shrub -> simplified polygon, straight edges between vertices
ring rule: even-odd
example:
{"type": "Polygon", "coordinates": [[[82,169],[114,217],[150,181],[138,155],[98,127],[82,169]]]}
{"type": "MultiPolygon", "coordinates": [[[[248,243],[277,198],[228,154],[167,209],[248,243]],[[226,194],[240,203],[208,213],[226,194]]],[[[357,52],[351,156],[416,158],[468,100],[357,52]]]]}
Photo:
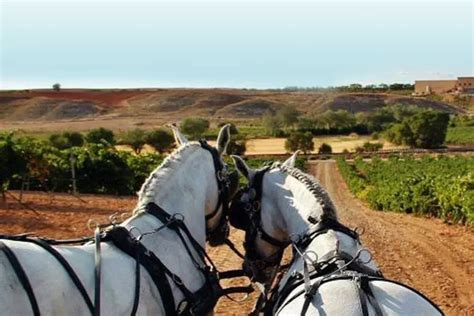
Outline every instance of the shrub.
{"type": "Polygon", "coordinates": [[[290,152],[294,152],[297,150],[301,150],[305,154],[313,150],[314,150],[313,135],[309,132],[304,133],[300,132],[297,131],[290,134],[285,143],[285,149],[290,152]]]}
{"type": "Polygon", "coordinates": [[[320,154],[331,154],[332,152],[332,147],[329,145],[325,143],[322,143],[318,150],[319,155],[320,154]]]}
{"type": "Polygon", "coordinates": [[[115,136],[112,130],[107,129],[102,127],[89,131],[86,135],[85,138],[88,143],[92,143],[96,144],[101,143],[113,145],[116,143],[115,140],[115,136]]]}
{"type": "Polygon", "coordinates": [[[77,132],[65,132],[61,134],[51,134],[49,137],[49,141],[52,146],[58,149],[65,149],[73,147],[79,147],[83,145],[84,141],[82,134],[81,134],[77,132]]]}
{"type": "Polygon", "coordinates": [[[180,125],[180,128],[182,132],[188,135],[193,139],[197,139],[202,136],[203,133],[208,129],[210,125],[208,120],[200,118],[192,117],[191,118],[187,118],[182,121],[180,125]]]}
{"type": "Polygon", "coordinates": [[[154,149],[160,153],[162,153],[170,151],[174,146],[174,139],[173,135],[169,132],[165,130],[161,129],[157,129],[148,133],[145,138],[146,143],[153,147],[154,149]]]}
{"type": "Polygon", "coordinates": [[[137,128],[132,130],[125,132],[122,134],[120,143],[124,145],[128,145],[129,146],[133,149],[136,154],[140,154],[141,151],[143,147],[146,143],[145,136],[146,138],[146,134],[144,130],[137,128]]]}

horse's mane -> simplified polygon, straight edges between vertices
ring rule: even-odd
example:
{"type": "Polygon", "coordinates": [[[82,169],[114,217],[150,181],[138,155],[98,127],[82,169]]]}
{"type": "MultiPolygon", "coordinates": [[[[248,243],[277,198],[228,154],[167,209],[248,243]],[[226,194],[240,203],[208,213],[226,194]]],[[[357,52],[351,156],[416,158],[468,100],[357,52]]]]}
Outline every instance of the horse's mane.
{"type": "Polygon", "coordinates": [[[201,148],[200,144],[196,142],[191,142],[183,145],[179,147],[163,160],[163,161],[149,176],[145,181],[142,186],[138,194],[139,201],[141,202],[145,199],[154,197],[156,193],[156,189],[158,188],[160,183],[164,183],[168,181],[168,179],[173,173],[172,171],[178,167],[179,163],[183,162],[186,158],[191,156],[197,149],[201,148]]]}
{"type": "Polygon", "coordinates": [[[322,217],[330,218],[336,220],[337,220],[336,208],[335,207],[327,192],[326,191],[319,182],[319,181],[312,176],[303,172],[296,168],[282,165],[278,165],[278,168],[282,171],[295,178],[307,188],[313,195],[317,201],[321,204],[323,212],[322,217]]]}

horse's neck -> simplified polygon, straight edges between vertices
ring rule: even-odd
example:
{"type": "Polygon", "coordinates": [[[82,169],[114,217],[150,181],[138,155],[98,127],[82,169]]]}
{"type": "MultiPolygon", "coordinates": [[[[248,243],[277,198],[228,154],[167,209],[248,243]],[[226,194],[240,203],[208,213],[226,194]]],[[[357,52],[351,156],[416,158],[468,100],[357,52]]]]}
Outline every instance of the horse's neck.
{"type": "Polygon", "coordinates": [[[319,218],[323,212],[322,206],[304,184],[293,177],[274,169],[265,176],[263,185],[262,206],[262,224],[265,231],[274,235],[274,237],[281,240],[296,237],[307,232],[310,225],[308,218],[310,216],[319,218]]]}
{"type": "MultiPolygon", "coordinates": [[[[196,150],[192,155],[185,160],[176,168],[167,170],[163,168],[155,172],[154,178],[150,184],[142,194],[136,208],[140,209],[150,202],[154,202],[166,211],[170,215],[177,213],[181,214],[184,218],[184,222],[196,240],[204,247],[205,241],[205,211],[215,207],[217,200],[217,186],[215,178],[214,166],[204,150],[196,150]]],[[[123,224],[129,227],[136,227],[138,232],[143,233],[157,228],[163,224],[151,215],[141,212],[137,212],[139,213],[123,224]]]]}
{"type": "MultiPolygon", "coordinates": [[[[314,226],[307,218],[310,216],[319,221],[324,212],[322,204],[304,184],[295,178],[279,172],[271,172],[265,180],[262,203],[262,223],[266,233],[275,234],[275,238],[296,240],[300,237],[309,232],[314,226]]],[[[326,233],[320,235],[313,240],[307,248],[306,251],[317,255],[318,260],[338,251],[340,253],[344,252],[354,257],[362,247],[358,241],[343,233],[331,230],[326,233]]],[[[295,263],[293,269],[298,271],[303,269],[300,257],[295,263]]],[[[364,262],[370,260],[363,260],[370,254],[363,252],[361,258],[364,262]]],[[[375,263],[371,262],[366,265],[375,270],[375,263]]],[[[315,259],[314,255],[309,257],[315,259]]]]}

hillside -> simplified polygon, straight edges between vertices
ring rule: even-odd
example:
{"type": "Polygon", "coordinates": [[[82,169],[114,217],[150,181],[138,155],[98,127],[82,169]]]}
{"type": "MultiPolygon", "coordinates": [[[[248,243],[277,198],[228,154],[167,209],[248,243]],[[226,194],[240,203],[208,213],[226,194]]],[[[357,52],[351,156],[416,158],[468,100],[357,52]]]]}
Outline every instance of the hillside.
{"type": "Polygon", "coordinates": [[[412,104],[420,107],[434,108],[451,112],[462,112],[463,110],[443,102],[435,101],[424,98],[381,93],[298,92],[279,92],[260,90],[220,89],[149,89],[121,90],[64,90],[57,92],[49,90],[9,91],[0,92],[0,121],[5,128],[12,124],[37,124],[46,122],[111,120],[133,118],[143,118],[146,125],[146,119],[152,119],[156,122],[175,121],[185,116],[204,116],[214,119],[226,118],[239,119],[256,119],[268,111],[274,111],[285,105],[292,105],[304,113],[319,113],[330,109],[335,110],[342,109],[354,112],[363,112],[370,111],[386,105],[399,104],[412,104]]]}

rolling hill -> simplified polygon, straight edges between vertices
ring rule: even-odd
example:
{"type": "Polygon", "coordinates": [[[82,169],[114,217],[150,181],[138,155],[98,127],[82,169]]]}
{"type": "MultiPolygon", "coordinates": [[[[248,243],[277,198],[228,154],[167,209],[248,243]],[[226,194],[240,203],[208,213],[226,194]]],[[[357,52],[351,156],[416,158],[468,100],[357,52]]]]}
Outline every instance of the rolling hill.
{"type": "Polygon", "coordinates": [[[44,90],[6,91],[0,92],[0,122],[5,127],[15,124],[25,125],[51,122],[96,121],[141,118],[145,120],[153,119],[157,123],[179,120],[187,116],[202,116],[213,119],[257,119],[267,111],[273,112],[285,105],[290,105],[305,113],[319,113],[328,110],[347,110],[351,112],[368,112],[386,105],[399,104],[413,105],[426,108],[433,108],[455,113],[464,111],[447,103],[432,100],[424,98],[382,93],[301,92],[289,92],[258,90],[230,89],[126,89],[99,90],[73,89],[60,91],[44,90]]]}

